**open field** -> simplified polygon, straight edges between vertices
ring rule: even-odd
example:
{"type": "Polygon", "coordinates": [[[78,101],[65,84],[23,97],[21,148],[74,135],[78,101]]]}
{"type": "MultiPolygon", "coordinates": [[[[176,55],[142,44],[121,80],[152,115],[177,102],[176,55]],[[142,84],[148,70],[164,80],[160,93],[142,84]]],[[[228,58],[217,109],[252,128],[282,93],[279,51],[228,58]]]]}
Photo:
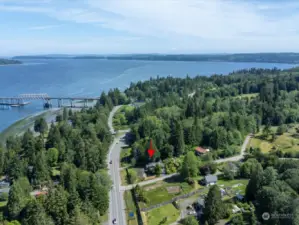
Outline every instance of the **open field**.
{"type": "Polygon", "coordinates": [[[163,225],[167,225],[171,224],[176,221],[179,217],[180,213],[173,205],[174,204],[169,204],[152,210],[146,213],[145,214],[146,224],[149,225],[159,225],[163,220],[164,218],[165,223],[163,223],[163,225]]]}
{"type": "Polygon", "coordinates": [[[153,205],[170,200],[175,197],[181,195],[188,193],[196,189],[185,182],[182,182],[177,179],[172,178],[172,179],[161,181],[154,184],[149,185],[142,187],[146,190],[149,189],[147,190],[149,191],[144,191],[145,197],[149,200],[147,204],[143,203],[144,202],[139,203],[141,208],[147,207],[153,205]],[[169,192],[169,187],[174,188],[174,186],[176,190],[178,187],[180,191],[176,193],[169,192]],[[151,188],[149,187],[153,186],[156,188],[151,188]]]}
{"type": "MultiPolygon", "coordinates": [[[[274,141],[272,141],[270,136],[266,139],[262,138],[261,132],[255,135],[250,141],[247,147],[248,148],[252,147],[255,148],[260,148],[263,153],[270,153],[276,150],[279,150],[285,153],[287,152],[290,153],[299,154],[299,134],[297,133],[295,128],[299,128],[299,125],[290,125],[288,129],[285,133],[281,135],[277,135],[274,141]]],[[[277,127],[273,127],[272,126],[271,130],[276,133],[277,127]]]]}

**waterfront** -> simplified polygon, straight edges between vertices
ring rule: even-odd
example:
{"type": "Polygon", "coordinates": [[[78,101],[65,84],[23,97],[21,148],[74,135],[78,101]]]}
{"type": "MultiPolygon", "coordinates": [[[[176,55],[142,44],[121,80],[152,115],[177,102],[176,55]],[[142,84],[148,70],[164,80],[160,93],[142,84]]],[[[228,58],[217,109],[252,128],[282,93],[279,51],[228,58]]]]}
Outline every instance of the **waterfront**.
{"type": "MultiPolygon", "coordinates": [[[[271,68],[276,67],[282,69],[294,67],[296,65],[290,64],[256,63],[211,62],[196,62],[150,61],[116,60],[84,59],[54,59],[52,60],[28,60],[22,65],[12,65],[0,67],[0,74],[1,78],[0,87],[0,97],[6,97],[15,96],[19,94],[30,93],[46,93],[52,96],[77,96],[92,97],[99,96],[102,91],[107,91],[111,88],[118,88],[122,90],[126,88],[132,82],[149,79],[151,77],[171,75],[177,77],[184,77],[188,74],[191,78],[197,75],[226,74],[235,70],[254,67],[263,68],[271,68]]],[[[22,118],[43,110],[42,101],[36,101],[22,108],[13,108],[9,110],[0,110],[0,132],[16,121],[22,118]]]]}

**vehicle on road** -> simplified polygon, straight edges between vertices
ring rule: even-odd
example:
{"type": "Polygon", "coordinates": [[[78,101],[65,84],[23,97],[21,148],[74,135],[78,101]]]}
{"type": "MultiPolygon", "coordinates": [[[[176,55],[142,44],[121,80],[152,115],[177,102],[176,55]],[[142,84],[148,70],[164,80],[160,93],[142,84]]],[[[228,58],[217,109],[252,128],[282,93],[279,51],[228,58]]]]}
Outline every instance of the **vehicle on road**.
{"type": "Polygon", "coordinates": [[[109,163],[112,164],[112,160],[111,159],[109,163]]]}
{"type": "Polygon", "coordinates": [[[116,218],[114,219],[113,219],[112,223],[115,224],[117,224],[117,222],[116,218]]]}

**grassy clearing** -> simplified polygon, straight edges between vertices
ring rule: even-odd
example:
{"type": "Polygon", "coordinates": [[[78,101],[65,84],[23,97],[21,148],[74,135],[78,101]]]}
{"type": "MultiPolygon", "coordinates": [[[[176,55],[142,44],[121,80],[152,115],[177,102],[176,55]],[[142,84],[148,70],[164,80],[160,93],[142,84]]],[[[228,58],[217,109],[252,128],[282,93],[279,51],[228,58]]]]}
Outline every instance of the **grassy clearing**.
{"type": "Polygon", "coordinates": [[[161,185],[153,184],[145,186],[144,187],[144,188],[148,188],[151,186],[156,185],[157,187],[153,189],[144,192],[145,196],[148,200],[148,204],[142,203],[144,202],[139,203],[141,208],[148,207],[152,205],[158,204],[162,202],[168,201],[177,196],[185,194],[195,190],[195,188],[194,188],[187,183],[185,182],[180,181],[177,179],[172,179],[168,181],[161,181],[161,185]],[[172,186],[179,186],[180,188],[180,192],[178,193],[170,193],[167,191],[167,187],[171,187],[172,186]]]}
{"type": "Polygon", "coordinates": [[[167,218],[165,223],[162,223],[166,225],[171,224],[176,221],[179,217],[180,213],[179,212],[172,204],[170,204],[154,209],[146,213],[146,217],[147,223],[149,225],[157,225],[165,218],[167,218]]]}
{"type": "MultiPolygon", "coordinates": [[[[299,151],[299,136],[296,132],[295,127],[299,127],[298,125],[293,125],[293,126],[289,128],[287,132],[281,135],[278,135],[274,141],[272,141],[270,137],[266,140],[262,138],[261,132],[255,135],[255,137],[251,139],[247,147],[248,148],[252,147],[255,148],[260,148],[263,153],[269,153],[276,150],[277,149],[282,151],[283,152],[298,153],[299,151]]],[[[273,127],[272,126],[271,130],[276,133],[277,127],[273,127]]]]}
{"type": "Polygon", "coordinates": [[[131,225],[138,225],[136,213],[136,208],[134,203],[133,198],[131,191],[125,191],[124,196],[126,207],[126,215],[127,221],[128,223],[126,224],[131,225]],[[129,213],[132,212],[133,212],[135,216],[135,217],[130,219],[129,217],[129,213]]]}
{"type": "Polygon", "coordinates": [[[231,188],[231,194],[237,194],[235,193],[245,194],[245,190],[247,185],[249,181],[248,179],[237,179],[235,180],[218,180],[217,185],[222,188],[231,188]]]}

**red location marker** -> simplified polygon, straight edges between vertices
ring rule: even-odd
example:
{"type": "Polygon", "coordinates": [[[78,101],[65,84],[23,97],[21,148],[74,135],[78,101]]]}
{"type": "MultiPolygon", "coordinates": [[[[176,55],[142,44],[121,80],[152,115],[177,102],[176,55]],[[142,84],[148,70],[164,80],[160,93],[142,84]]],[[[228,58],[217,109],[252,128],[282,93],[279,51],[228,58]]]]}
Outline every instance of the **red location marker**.
{"type": "Polygon", "coordinates": [[[152,140],[150,140],[150,148],[148,149],[148,153],[150,157],[151,159],[153,155],[154,155],[155,151],[152,146],[152,140]]]}

